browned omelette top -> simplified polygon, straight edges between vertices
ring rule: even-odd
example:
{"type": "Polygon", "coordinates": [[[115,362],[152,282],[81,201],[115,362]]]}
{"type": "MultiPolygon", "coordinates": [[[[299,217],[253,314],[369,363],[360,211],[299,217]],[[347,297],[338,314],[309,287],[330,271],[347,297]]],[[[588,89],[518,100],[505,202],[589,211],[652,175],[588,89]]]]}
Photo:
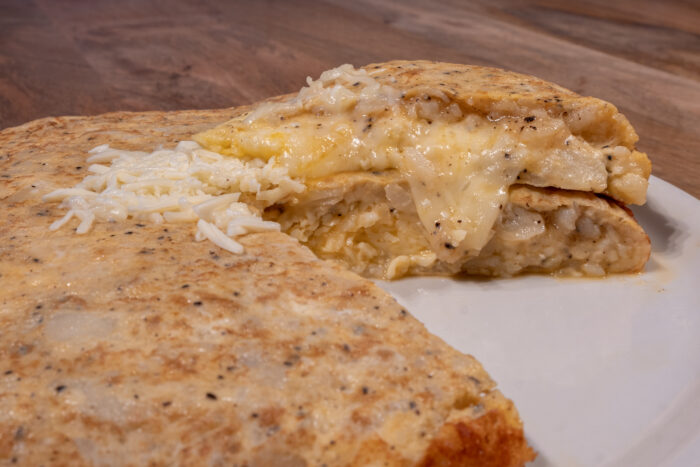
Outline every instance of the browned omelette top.
{"type": "Polygon", "coordinates": [[[611,103],[592,97],[583,97],[572,91],[536,77],[496,68],[418,60],[414,61],[394,61],[363,66],[372,76],[385,84],[396,86],[408,96],[421,96],[426,93],[431,94],[436,88],[466,108],[478,113],[525,114],[533,109],[543,109],[553,115],[563,115],[568,124],[588,139],[606,141],[615,140],[615,144],[619,144],[632,149],[639,138],[628,121],[611,103]],[[585,111],[588,115],[584,121],[579,119],[580,113],[585,111]]]}
{"type": "Polygon", "coordinates": [[[143,114],[117,113],[97,117],[46,119],[0,132],[0,282],[0,461],[32,465],[124,464],[303,465],[358,465],[384,459],[393,466],[467,456],[477,465],[518,465],[530,457],[514,408],[494,388],[494,384],[475,359],[461,354],[430,334],[395,301],[371,283],[317,258],[284,234],[256,234],[242,239],[247,253],[236,256],[204,242],[192,242],[193,225],[144,225],[133,222],[97,224],[89,234],[78,236],[70,228],[50,233],[47,226],[63,212],[56,205],[43,203],[39,196],[59,186],[70,186],[83,177],[87,150],[104,142],[120,148],[149,150],[161,143],[171,144],[226,119],[230,110],[143,114]]]}

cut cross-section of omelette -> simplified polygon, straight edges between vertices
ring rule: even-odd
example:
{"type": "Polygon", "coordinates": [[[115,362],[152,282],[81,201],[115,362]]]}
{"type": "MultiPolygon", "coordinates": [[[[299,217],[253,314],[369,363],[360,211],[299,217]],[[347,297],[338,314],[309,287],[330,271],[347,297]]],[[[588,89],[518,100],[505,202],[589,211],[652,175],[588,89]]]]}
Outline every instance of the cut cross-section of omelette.
{"type": "Polygon", "coordinates": [[[266,218],[280,222],[283,229],[307,244],[321,257],[335,259],[368,276],[393,278],[408,274],[468,272],[495,275],[509,275],[526,271],[597,275],[641,270],[649,254],[649,240],[628,212],[618,206],[627,203],[643,204],[651,167],[646,155],[633,148],[638,138],[628,121],[611,103],[579,95],[539,79],[497,69],[440,63],[395,61],[355,69],[347,65],[326,72],[295,95],[276,98],[246,109],[224,124],[195,136],[195,140],[212,151],[240,158],[270,160],[306,182],[308,190],[266,209],[266,218]]]}

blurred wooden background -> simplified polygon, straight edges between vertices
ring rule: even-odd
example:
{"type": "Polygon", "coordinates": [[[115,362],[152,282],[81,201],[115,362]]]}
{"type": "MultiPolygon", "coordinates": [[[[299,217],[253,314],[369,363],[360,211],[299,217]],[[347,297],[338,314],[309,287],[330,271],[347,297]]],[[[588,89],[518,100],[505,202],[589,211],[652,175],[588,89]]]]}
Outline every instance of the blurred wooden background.
{"type": "Polygon", "coordinates": [[[70,114],[96,114],[108,111],[228,107],[299,89],[307,75],[316,77],[322,70],[347,62],[357,65],[398,58],[438,60],[498,66],[543,77],[586,95],[593,95],[613,102],[628,116],[642,138],[638,147],[650,154],[656,174],[700,198],[700,0],[608,0],[462,1],[394,0],[250,1],[179,0],[0,0],[0,129],[41,117],[70,114]]]}

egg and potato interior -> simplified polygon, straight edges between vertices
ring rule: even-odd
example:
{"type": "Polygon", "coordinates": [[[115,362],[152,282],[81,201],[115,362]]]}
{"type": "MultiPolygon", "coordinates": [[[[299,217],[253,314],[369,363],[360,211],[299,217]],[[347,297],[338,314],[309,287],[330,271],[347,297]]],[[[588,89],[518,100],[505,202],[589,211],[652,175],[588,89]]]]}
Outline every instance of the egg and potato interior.
{"type": "Polygon", "coordinates": [[[621,203],[643,203],[650,169],[647,157],[634,149],[634,132],[610,104],[551,108],[512,100],[508,106],[496,101],[490,107],[450,93],[442,85],[410,87],[384,68],[355,69],[347,65],[328,71],[292,97],[265,102],[219,126],[195,136],[196,141],[209,150],[241,159],[260,159],[288,169],[289,175],[305,182],[306,189],[264,209],[263,217],[280,223],[282,229],[308,246],[320,257],[340,261],[353,270],[370,277],[394,278],[409,274],[452,274],[462,272],[491,275],[510,275],[522,272],[551,272],[592,275],[641,270],[649,254],[648,238],[621,203]],[[615,131],[596,122],[609,118],[626,131],[615,131]]]}

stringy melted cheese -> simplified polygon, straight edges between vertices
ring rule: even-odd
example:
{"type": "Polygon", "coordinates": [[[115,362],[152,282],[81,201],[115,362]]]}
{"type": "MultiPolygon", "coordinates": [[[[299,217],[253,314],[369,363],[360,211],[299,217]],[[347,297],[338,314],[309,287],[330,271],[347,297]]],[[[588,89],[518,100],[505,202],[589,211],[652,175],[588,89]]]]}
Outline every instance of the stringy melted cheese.
{"type": "Polygon", "coordinates": [[[291,176],[309,180],[357,170],[375,171],[398,169],[408,181],[420,220],[428,233],[431,247],[441,261],[453,262],[465,255],[475,255],[490,239],[493,226],[506,200],[508,187],[515,182],[558,186],[569,189],[602,191],[606,188],[607,174],[602,150],[573,135],[563,121],[539,110],[525,116],[463,114],[462,109],[438,90],[409,98],[396,89],[379,83],[367,71],[345,65],[323,73],[318,81],[307,79],[308,86],[286,102],[269,102],[216,128],[195,136],[195,140],[210,150],[244,159],[261,159],[286,168],[291,176]]]}

